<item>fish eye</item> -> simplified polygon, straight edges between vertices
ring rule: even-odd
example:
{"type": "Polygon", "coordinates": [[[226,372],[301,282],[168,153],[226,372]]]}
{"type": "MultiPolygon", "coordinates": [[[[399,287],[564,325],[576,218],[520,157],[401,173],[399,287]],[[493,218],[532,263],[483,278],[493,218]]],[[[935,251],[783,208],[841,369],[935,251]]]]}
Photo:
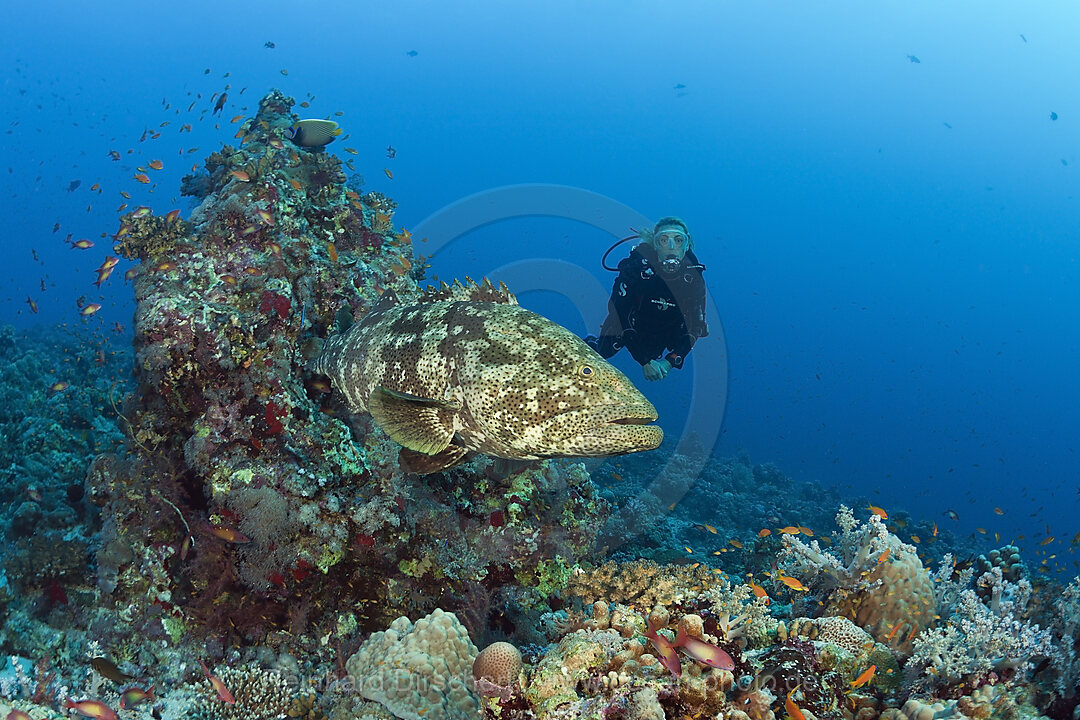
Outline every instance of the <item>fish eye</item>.
{"type": "Polygon", "coordinates": [[[593,377],[596,373],[596,369],[590,365],[586,364],[578,367],[578,374],[582,377],[589,378],[593,377]]]}

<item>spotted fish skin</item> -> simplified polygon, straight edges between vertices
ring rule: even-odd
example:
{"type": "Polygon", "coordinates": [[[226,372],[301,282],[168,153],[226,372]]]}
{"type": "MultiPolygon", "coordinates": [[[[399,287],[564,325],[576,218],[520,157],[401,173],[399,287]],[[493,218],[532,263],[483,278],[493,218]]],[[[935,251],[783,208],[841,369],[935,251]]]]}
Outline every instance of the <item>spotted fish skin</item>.
{"type": "Polygon", "coordinates": [[[486,279],[482,285],[457,283],[427,292],[416,304],[402,305],[389,297],[345,333],[328,339],[321,355],[312,363],[311,370],[329,377],[354,412],[369,411],[382,429],[404,448],[402,457],[425,460],[418,471],[434,472],[461,462],[469,451],[505,458],[528,460],[550,457],[608,456],[655,449],[664,437],[660,428],[648,424],[657,418],[656,410],[624,374],[609,364],[573,333],[546,318],[520,307],[503,284],[496,288],[486,279]]]}

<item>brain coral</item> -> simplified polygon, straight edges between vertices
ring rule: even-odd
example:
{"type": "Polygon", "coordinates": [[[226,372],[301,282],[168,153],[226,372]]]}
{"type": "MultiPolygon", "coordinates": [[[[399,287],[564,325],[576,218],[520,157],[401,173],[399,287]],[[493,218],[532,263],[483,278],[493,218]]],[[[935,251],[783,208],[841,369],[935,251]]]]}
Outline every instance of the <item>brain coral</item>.
{"type": "Polygon", "coordinates": [[[454,614],[437,609],[414,624],[406,617],[398,617],[386,631],[374,633],[346,663],[346,668],[362,696],[381,704],[397,717],[406,720],[441,718],[449,720],[470,720],[481,717],[479,700],[464,680],[469,676],[478,651],[465,630],[454,614]]]}
{"type": "Polygon", "coordinates": [[[518,648],[508,642],[494,642],[477,655],[473,665],[473,677],[478,680],[485,678],[497,685],[505,687],[516,681],[521,670],[522,664],[522,656],[518,648]]]}

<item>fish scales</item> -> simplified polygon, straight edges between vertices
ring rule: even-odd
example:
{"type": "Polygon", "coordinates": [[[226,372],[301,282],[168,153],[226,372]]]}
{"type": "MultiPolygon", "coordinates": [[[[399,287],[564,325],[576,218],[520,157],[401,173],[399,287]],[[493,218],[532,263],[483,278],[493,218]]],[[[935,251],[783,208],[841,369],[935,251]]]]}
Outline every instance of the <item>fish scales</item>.
{"type": "Polygon", "coordinates": [[[428,292],[416,305],[398,305],[392,296],[345,333],[328,339],[323,353],[311,366],[312,371],[328,376],[354,412],[370,412],[379,426],[404,447],[402,461],[411,460],[424,471],[431,472],[458,464],[469,451],[522,460],[564,456],[604,456],[653,449],[662,441],[662,430],[648,424],[657,418],[655,410],[626,377],[569,331],[540,315],[520,307],[504,285],[470,283],[428,292]]]}

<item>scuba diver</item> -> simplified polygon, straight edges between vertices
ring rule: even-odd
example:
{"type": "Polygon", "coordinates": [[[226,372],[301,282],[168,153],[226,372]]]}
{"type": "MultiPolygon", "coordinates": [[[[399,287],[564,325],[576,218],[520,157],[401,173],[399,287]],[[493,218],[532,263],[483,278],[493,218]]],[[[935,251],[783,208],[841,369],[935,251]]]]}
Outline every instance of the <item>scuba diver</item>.
{"type": "Polygon", "coordinates": [[[599,337],[588,335],[584,341],[606,359],[625,346],[643,369],[644,377],[650,381],[664,379],[672,368],[680,369],[697,339],[708,335],[705,313],[705,284],[702,273],[705,269],[693,252],[694,243],[685,222],[675,217],[664,217],[650,230],[643,230],[637,235],[623,239],[608,249],[601,261],[605,269],[618,272],[608,304],[608,315],[601,327],[599,337]],[[638,238],[642,240],[615,269],[604,264],[608,254],[622,242],[638,238]]]}

